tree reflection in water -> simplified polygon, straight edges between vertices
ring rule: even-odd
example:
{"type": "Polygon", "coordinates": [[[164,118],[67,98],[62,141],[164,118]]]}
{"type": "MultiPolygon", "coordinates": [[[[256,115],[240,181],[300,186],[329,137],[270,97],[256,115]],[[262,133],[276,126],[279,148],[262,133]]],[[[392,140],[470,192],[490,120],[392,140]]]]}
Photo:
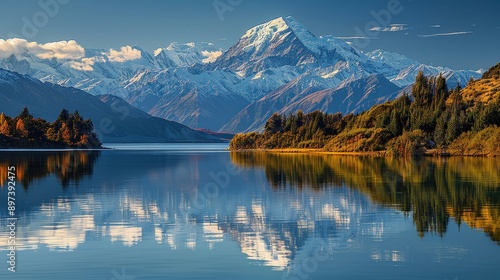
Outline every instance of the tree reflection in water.
{"type": "Polygon", "coordinates": [[[58,178],[64,189],[70,184],[73,183],[77,185],[81,179],[92,175],[94,166],[101,151],[79,151],[73,150],[71,151],[62,151],[30,152],[3,152],[0,161],[0,182],[2,187],[6,186],[7,175],[7,170],[8,166],[16,166],[16,180],[26,191],[35,180],[44,178],[52,174],[58,178]]]}
{"type": "Polygon", "coordinates": [[[453,157],[455,158],[432,158],[412,159],[345,156],[337,156],[322,154],[285,154],[258,152],[231,152],[231,158],[234,163],[242,167],[264,167],[267,179],[273,188],[307,188],[318,189],[345,186],[359,190],[375,202],[411,214],[419,236],[423,237],[426,232],[434,232],[442,236],[446,231],[451,217],[460,225],[463,221],[473,228],[480,228],[493,240],[500,244],[500,159],[453,157]]]}

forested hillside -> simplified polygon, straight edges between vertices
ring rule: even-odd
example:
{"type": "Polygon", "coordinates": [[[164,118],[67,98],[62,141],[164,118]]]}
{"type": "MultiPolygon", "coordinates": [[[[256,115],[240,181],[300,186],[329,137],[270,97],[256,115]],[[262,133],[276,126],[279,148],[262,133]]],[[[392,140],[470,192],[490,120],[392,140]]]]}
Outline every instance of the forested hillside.
{"type": "Polygon", "coordinates": [[[306,114],[301,111],[287,116],[275,114],[268,120],[263,133],[250,133],[236,135],[229,147],[234,150],[244,149],[307,148],[318,148],[334,152],[354,152],[385,151],[388,155],[405,156],[428,154],[440,154],[490,156],[500,156],[500,96],[499,89],[500,83],[499,64],[487,71],[480,80],[475,81],[472,79],[464,90],[458,85],[453,89],[447,89],[446,79],[442,76],[436,77],[426,77],[423,72],[419,73],[410,94],[404,94],[395,100],[374,106],[370,110],[356,115],[328,114],[317,111],[306,114]]]}

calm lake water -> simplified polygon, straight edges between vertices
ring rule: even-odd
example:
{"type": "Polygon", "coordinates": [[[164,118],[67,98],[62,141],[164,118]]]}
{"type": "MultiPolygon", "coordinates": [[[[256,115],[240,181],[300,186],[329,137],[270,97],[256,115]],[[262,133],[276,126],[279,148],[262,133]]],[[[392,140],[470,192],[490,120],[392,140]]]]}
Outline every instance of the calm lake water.
{"type": "Polygon", "coordinates": [[[500,263],[500,159],[470,158],[428,159],[411,160],[320,155],[252,153],[229,153],[226,144],[199,144],[107,145],[116,149],[97,151],[0,151],[0,249],[0,279],[280,279],[498,279],[500,263]],[[7,167],[16,166],[16,204],[17,229],[16,273],[8,272],[7,167]]]}

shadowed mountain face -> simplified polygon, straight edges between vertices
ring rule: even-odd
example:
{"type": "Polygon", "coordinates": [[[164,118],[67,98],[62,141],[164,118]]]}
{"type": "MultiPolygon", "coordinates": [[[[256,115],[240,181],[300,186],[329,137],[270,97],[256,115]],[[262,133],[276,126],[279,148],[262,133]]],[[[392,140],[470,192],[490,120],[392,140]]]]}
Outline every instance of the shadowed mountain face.
{"type": "MultiPolygon", "coordinates": [[[[0,67],[28,75],[46,82],[78,88],[95,95],[112,94],[122,98],[134,106],[154,116],[178,122],[191,127],[231,133],[261,129],[263,122],[273,113],[301,109],[307,113],[310,108],[325,108],[337,112],[357,112],[377,103],[394,98],[394,88],[404,88],[413,83],[418,72],[423,70],[426,75],[438,76],[441,72],[453,88],[458,82],[464,87],[470,77],[477,79],[481,74],[475,71],[459,70],[426,65],[397,54],[378,50],[366,53],[356,49],[343,40],[330,36],[316,36],[293,17],[281,17],[248,29],[234,45],[225,52],[210,43],[192,43],[184,44],[174,43],[151,54],[138,47],[128,47],[133,57],[124,61],[112,60],[106,50],[81,48],[83,57],[64,60],[46,59],[28,51],[0,59],[0,67]],[[380,74],[378,90],[372,91],[370,80],[380,74]],[[355,91],[354,97],[339,98],[351,91],[355,91]]],[[[8,42],[14,45],[21,39],[14,39],[8,42]]]]}
{"type": "Polygon", "coordinates": [[[0,111],[11,116],[16,116],[22,111],[24,107],[28,107],[32,115],[51,121],[55,120],[63,108],[72,112],[77,111],[86,118],[90,118],[93,122],[101,142],[181,142],[185,141],[204,142],[214,142],[222,140],[202,132],[196,131],[178,123],[154,117],[130,105],[119,97],[104,95],[97,97],[77,89],[64,87],[47,83],[43,83],[35,79],[9,71],[0,70],[0,111]]]}
{"type": "Polygon", "coordinates": [[[238,131],[242,132],[259,131],[263,131],[266,121],[275,113],[283,114],[287,116],[301,110],[307,113],[319,110],[326,113],[334,114],[339,112],[345,115],[351,113],[357,113],[369,109],[374,105],[379,104],[392,99],[399,95],[400,88],[389,81],[381,75],[370,75],[368,77],[352,81],[347,81],[334,88],[321,90],[321,85],[310,86],[312,81],[305,82],[305,79],[298,79],[277,90],[271,94],[251,104],[238,113],[229,123],[224,126],[221,130],[226,131],[238,131]]]}

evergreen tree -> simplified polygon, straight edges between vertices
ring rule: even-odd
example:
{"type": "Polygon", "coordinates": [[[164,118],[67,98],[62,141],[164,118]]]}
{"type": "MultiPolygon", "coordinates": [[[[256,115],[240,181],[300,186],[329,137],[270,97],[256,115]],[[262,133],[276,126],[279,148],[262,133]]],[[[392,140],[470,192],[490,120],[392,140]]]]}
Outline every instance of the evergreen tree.
{"type": "Polygon", "coordinates": [[[29,120],[33,119],[33,117],[29,112],[28,108],[26,107],[25,107],[18,117],[19,118],[23,120],[25,123],[28,119],[29,120]]]}
{"type": "Polygon", "coordinates": [[[474,81],[475,81],[473,77],[471,76],[469,80],[468,85],[472,85],[470,84],[474,83],[474,81]]]}
{"type": "Polygon", "coordinates": [[[63,123],[66,123],[69,119],[70,115],[68,110],[64,109],[63,108],[55,122],[55,130],[57,131],[61,128],[63,123]]]}
{"type": "Polygon", "coordinates": [[[395,109],[391,112],[390,122],[388,126],[388,130],[395,136],[398,136],[402,134],[403,130],[401,123],[401,114],[399,110],[395,109]]]}
{"type": "Polygon", "coordinates": [[[76,112],[73,115],[72,122],[72,126],[74,139],[72,139],[76,142],[79,142],[83,134],[87,132],[84,125],[84,122],[78,111],[74,111],[76,112]]]}
{"type": "Polygon", "coordinates": [[[417,76],[416,78],[416,82],[412,88],[412,93],[415,101],[415,105],[420,107],[423,106],[428,105],[431,98],[431,92],[429,83],[429,79],[424,75],[423,71],[420,71],[417,76]]]}
{"type": "Polygon", "coordinates": [[[443,111],[444,111],[446,103],[445,103],[449,95],[448,89],[446,83],[446,79],[440,74],[436,80],[436,85],[432,100],[432,109],[434,113],[434,117],[436,120],[443,111]]]}
{"type": "Polygon", "coordinates": [[[265,124],[265,130],[264,130],[266,134],[274,134],[276,133],[283,132],[283,127],[282,118],[279,114],[275,113],[274,113],[265,124]]]}
{"type": "Polygon", "coordinates": [[[447,127],[447,123],[449,118],[449,114],[448,111],[444,111],[438,119],[436,125],[436,127],[434,133],[434,140],[439,147],[442,147],[446,145],[447,127]]]}

